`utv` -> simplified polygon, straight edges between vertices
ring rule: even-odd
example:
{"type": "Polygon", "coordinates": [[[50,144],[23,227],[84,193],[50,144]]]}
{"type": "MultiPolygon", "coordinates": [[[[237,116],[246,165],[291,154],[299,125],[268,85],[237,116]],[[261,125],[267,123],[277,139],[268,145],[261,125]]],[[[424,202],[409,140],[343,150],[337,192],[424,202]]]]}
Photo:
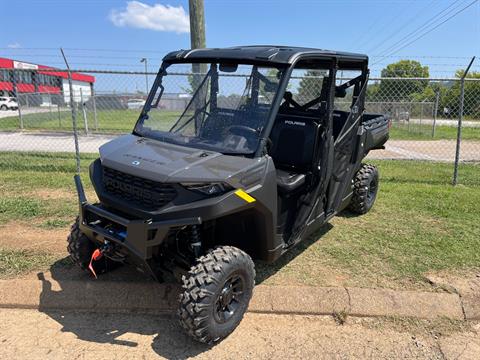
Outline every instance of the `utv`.
{"type": "Polygon", "coordinates": [[[86,270],[102,273],[118,263],[130,263],[160,281],[169,273],[184,282],[178,313],[181,324],[192,337],[202,342],[212,343],[229,335],[240,322],[248,306],[254,284],[255,274],[253,259],[272,262],[347,207],[359,215],[368,212],[375,201],[379,179],[376,167],[361,162],[370,150],[382,148],[388,137],[390,121],[386,116],[363,113],[368,76],[368,56],[306,48],[271,46],[246,46],[220,49],[181,50],[166,55],[133,131],[100,147],[100,157],[90,165],[90,178],[100,202],[92,204],[87,201],[79,175],[75,179],[81,211],[68,239],[68,250],[73,260],[86,270]]]}

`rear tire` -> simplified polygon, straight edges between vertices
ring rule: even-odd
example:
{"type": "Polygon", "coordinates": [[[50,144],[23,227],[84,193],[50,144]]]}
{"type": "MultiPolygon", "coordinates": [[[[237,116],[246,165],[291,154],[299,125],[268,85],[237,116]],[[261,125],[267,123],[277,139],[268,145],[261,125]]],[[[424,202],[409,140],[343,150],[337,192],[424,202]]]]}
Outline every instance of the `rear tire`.
{"type": "Polygon", "coordinates": [[[350,210],[360,215],[365,214],[372,208],[377,196],[379,181],[379,174],[378,170],[374,165],[366,164],[362,164],[361,168],[357,172],[354,179],[354,184],[353,195],[349,207],[350,210]]]}
{"type": "Polygon", "coordinates": [[[6,105],[2,105],[1,107],[0,105],[0,110],[8,110],[6,105]]]}
{"type": "Polygon", "coordinates": [[[205,255],[199,258],[197,264],[191,268],[187,275],[182,278],[184,291],[181,295],[178,313],[180,323],[187,333],[197,341],[210,344],[218,341],[228,336],[238,325],[242,319],[250,301],[254,285],[255,273],[253,261],[246,253],[237,248],[229,246],[222,246],[210,251],[205,255]]]}
{"type": "MultiPolygon", "coordinates": [[[[72,260],[75,264],[79,265],[81,269],[89,273],[91,273],[88,268],[93,252],[98,248],[86,235],[81,232],[79,225],[79,218],[77,217],[75,222],[71,227],[71,231],[67,239],[68,244],[67,246],[67,250],[72,260]]],[[[107,270],[111,270],[120,264],[104,256],[94,263],[94,268],[97,274],[105,273],[107,270]]]]}

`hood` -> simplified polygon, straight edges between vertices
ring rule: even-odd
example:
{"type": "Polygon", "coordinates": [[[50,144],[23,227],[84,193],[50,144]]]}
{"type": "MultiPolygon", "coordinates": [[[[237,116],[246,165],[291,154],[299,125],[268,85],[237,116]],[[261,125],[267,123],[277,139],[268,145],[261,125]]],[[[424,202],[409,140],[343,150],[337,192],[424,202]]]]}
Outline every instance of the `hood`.
{"type": "Polygon", "coordinates": [[[251,186],[260,181],[264,174],[266,166],[265,158],[248,158],[241,156],[231,156],[212,151],[191,148],[136,136],[130,134],[118,138],[100,147],[100,156],[102,165],[136,176],[160,182],[172,183],[219,182],[225,182],[235,187],[251,186]]]}

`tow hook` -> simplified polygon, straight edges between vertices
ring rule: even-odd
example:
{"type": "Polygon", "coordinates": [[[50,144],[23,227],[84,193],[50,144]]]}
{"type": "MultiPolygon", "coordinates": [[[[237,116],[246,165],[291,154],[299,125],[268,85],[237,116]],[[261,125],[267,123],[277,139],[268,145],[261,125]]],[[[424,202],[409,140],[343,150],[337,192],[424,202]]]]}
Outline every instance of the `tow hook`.
{"type": "Polygon", "coordinates": [[[103,258],[105,253],[112,251],[112,246],[109,241],[105,241],[105,243],[99,248],[95,249],[93,253],[92,254],[88,268],[96,279],[98,279],[98,277],[93,266],[94,261],[97,261],[103,258]]]}
{"type": "Polygon", "coordinates": [[[96,279],[98,278],[96,273],[93,267],[93,262],[96,261],[100,260],[103,256],[102,250],[97,248],[92,254],[90,262],[88,268],[96,279]]]}

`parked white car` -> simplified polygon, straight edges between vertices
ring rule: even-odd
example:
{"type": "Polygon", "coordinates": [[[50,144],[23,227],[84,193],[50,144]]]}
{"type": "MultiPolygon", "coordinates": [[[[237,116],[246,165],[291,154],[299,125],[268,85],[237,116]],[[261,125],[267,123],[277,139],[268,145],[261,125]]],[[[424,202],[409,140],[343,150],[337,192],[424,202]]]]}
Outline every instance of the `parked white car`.
{"type": "Polygon", "coordinates": [[[18,110],[18,104],[15,98],[9,97],[0,97],[0,110],[18,110]]]}
{"type": "Polygon", "coordinates": [[[127,101],[127,108],[130,109],[140,109],[144,106],[146,101],[142,99],[131,99],[127,101]]]}

